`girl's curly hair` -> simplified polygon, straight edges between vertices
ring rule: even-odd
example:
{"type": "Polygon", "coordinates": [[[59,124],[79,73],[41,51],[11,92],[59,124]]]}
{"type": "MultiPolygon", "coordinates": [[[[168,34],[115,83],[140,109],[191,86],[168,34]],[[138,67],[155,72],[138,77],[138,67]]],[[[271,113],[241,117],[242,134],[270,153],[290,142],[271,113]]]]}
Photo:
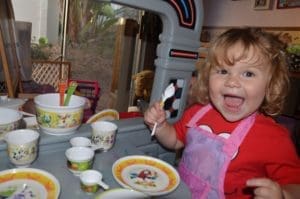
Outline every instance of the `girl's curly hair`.
{"type": "Polygon", "coordinates": [[[274,116],[280,114],[283,108],[285,97],[287,96],[289,85],[289,80],[287,63],[285,53],[284,44],[280,41],[276,35],[266,32],[259,28],[247,28],[236,28],[230,29],[219,36],[212,44],[209,50],[206,64],[199,67],[199,73],[197,82],[192,89],[194,94],[197,96],[197,102],[204,104],[209,103],[209,94],[208,87],[209,73],[213,67],[220,66],[220,62],[230,65],[234,65],[234,63],[244,58],[248,55],[250,48],[254,48],[257,54],[258,53],[271,65],[270,76],[266,91],[265,97],[259,109],[260,112],[269,115],[274,116]],[[234,60],[228,56],[227,51],[236,44],[241,44],[242,48],[241,56],[234,60]]]}

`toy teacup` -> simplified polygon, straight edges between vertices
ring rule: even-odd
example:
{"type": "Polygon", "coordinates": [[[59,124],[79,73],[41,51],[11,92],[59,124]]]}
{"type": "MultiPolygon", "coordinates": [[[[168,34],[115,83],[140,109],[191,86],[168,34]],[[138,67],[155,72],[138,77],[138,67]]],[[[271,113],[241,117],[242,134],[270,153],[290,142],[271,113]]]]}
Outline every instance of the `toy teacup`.
{"type": "Polygon", "coordinates": [[[84,191],[90,193],[94,193],[98,191],[100,185],[103,189],[107,190],[109,187],[107,184],[102,181],[102,175],[99,171],[95,170],[86,170],[80,174],[81,188],[84,191]]]}
{"type": "Polygon", "coordinates": [[[92,136],[91,138],[92,144],[96,145],[99,148],[103,149],[103,151],[107,151],[113,147],[115,141],[116,133],[118,128],[117,125],[112,122],[106,121],[96,121],[91,124],[92,128],[92,136]]]}
{"type": "Polygon", "coordinates": [[[70,139],[70,143],[72,146],[73,147],[91,147],[92,145],[91,140],[89,138],[83,137],[74,137],[70,139]]]}
{"type": "Polygon", "coordinates": [[[80,175],[81,172],[92,168],[94,154],[94,150],[90,149],[92,148],[84,147],[72,147],[68,149],[67,149],[65,153],[65,154],[67,158],[67,166],[70,171],[75,175],[80,175]]]}
{"type": "Polygon", "coordinates": [[[7,143],[7,150],[9,158],[11,162],[12,163],[18,167],[26,167],[30,165],[36,158],[37,157],[39,133],[37,131],[29,129],[18,129],[20,130],[16,130],[8,132],[4,137],[4,139],[7,143]]]}
{"type": "Polygon", "coordinates": [[[104,149],[100,146],[93,144],[92,143],[90,139],[85,137],[74,137],[70,139],[70,143],[72,147],[88,147],[95,151],[103,151],[104,149]]]}

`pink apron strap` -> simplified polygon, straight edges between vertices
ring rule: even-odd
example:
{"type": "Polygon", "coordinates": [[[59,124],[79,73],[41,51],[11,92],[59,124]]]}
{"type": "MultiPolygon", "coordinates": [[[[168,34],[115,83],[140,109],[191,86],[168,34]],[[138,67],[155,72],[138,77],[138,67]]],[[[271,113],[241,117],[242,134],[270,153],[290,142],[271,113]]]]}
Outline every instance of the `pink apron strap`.
{"type": "Polygon", "coordinates": [[[226,144],[224,150],[230,153],[231,154],[235,153],[236,148],[238,148],[242,142],[252,126],[255,120],[256,116],[256,112],[254,113],[243,120],[240,123],[234,130],[226,141],[229,144],[226,144]]]}
{"type": "Polygon", "coordinates": [[[205,106],[200,109],[192,118],[187,124],[188,127],[195,127],[198,120],[203,117],[204,113],[205,115],[206,113],[207,112],[213,107],[209,104],[205,106]]]}

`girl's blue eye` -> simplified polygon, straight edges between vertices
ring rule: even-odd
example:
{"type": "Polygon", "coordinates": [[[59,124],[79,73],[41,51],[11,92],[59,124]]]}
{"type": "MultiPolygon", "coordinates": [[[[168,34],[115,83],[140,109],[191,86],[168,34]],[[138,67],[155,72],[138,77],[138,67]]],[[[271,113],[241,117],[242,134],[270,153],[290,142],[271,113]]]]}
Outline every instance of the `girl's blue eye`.
{"type": "Polygon", "coordinates": [[[256,75],[252,72],[248,71],[244,73],[244,76],[247,77],[252,77],[256,75]]]}
{"type": "Polygon", "coordinates": [[[220,74],[227,74],[227,70],[223,69],[219,69],[218,72],[220,74]]]}

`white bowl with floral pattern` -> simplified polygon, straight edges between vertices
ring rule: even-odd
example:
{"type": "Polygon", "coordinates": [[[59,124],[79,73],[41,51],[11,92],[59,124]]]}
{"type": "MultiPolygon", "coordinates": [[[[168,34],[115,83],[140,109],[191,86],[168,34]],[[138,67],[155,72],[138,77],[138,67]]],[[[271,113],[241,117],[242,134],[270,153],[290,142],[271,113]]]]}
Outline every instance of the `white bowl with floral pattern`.
{"type": "Polygon", "coordinates": [[[48,94],[42,94],[35,97],[34,100],[36,110],[37,122],[40,127],[45,133],[53,135],[65,135],[75,133],[77,128],[81,125],[84,111],[84,107],[87,100],[83,97],[72,95],[68,106],[59,106],[59,93],[50,93],[48,94]]]}
{"type": "Polygon", "coordinates": [[[19,127],[23,116],[22,115],[19,111],[12,109],[8,108],[4,108],[0,107],[0,140],[3,140],[4,135],[8,132],[16,129],[19,127]]]}

